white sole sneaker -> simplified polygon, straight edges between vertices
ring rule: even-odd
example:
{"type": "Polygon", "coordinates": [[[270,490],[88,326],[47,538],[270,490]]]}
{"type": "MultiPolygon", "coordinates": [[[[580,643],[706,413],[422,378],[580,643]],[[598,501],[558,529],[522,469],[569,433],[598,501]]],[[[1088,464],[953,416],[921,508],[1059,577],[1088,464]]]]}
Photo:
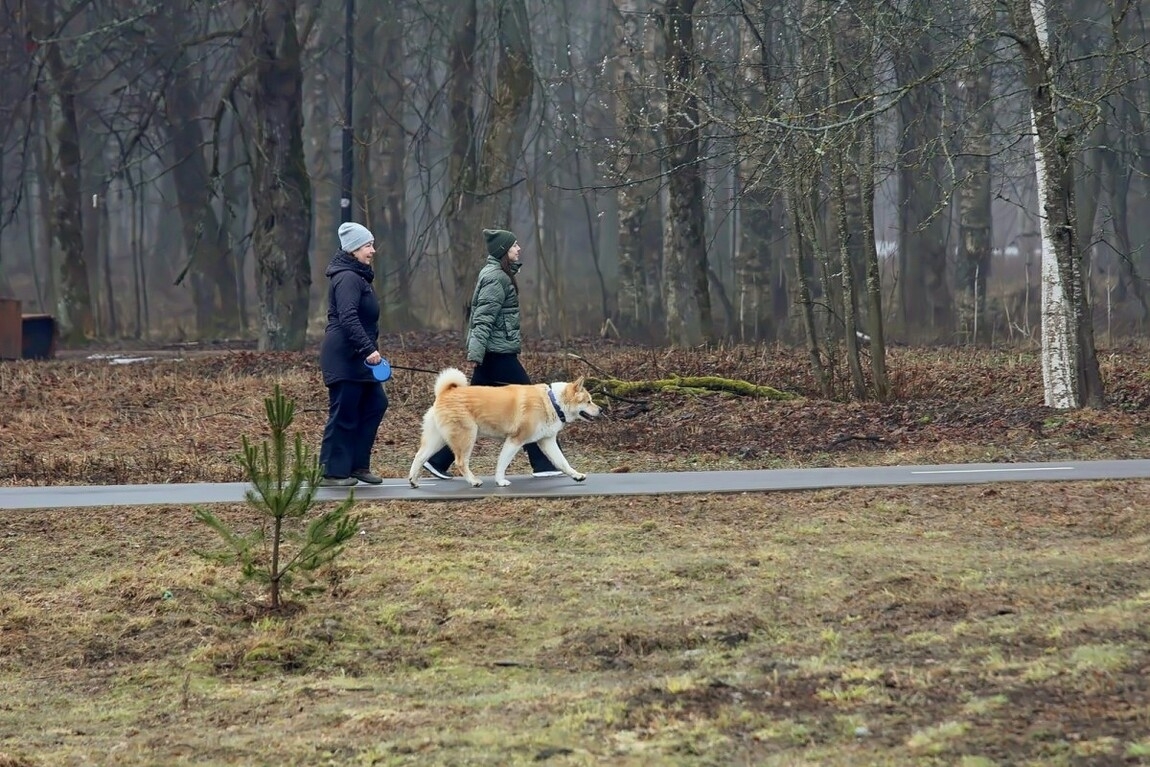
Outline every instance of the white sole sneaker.
{"type": "Polygon", "coordinates": [[[422,467],[435,477],[446,480],[450,480],[454,478],[450,475],[440,471],[430,464],[430,462],[425,462],[422,467]]]}
{"type": "Polygon", "coordinates": [[[547,478],[564,476],[563,472],[558,470],[551,470],[549,471],[542,471],[532,472],[532,476],[535,478],[547,478]]]}

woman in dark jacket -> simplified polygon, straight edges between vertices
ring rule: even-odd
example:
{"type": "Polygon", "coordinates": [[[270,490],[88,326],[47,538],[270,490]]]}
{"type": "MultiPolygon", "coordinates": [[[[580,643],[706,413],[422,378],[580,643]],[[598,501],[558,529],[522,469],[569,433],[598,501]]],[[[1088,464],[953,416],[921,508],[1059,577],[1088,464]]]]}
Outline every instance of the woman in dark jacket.
{"type": "MultiPolygon", "coordinates": [[[[475,365],[470,381],[471,385],[497,386],[507,384],[531,384],[530,378],[519,360],[521,349],[521,327],[518,285],[515,276],[521,268],[520,247],[514,234],[507,230],[485,229],[483,233],[486,241],[487,253],[485,263],[478,276],[468,318],[467,359],[475,365]]],[[[563,476],[534,442],[524,447],[535,477],[563,476]]],[[[454,458],[451,449],[445,447],[424,463],[424,468],[439,478],[450,479],[449,470],[454,458]]]]}
{"type": "Polygon", "coordinates": [[[379,485],[383,479],[370,472],[370,458],[379,427],[388,406],[386,393],[367,365],[379,364],[383,358],[377,348],[380,305],[372,287],[374,273],[371,265],[375,251],[373,234],[362,225],[349,222],[339,226],[340,251],[333,257],[325,275],[330,279],[328,320],[320,354],[320,365],[329,396],[329,415],[324,431],[319,458],[324,474],[321,484],[325,486],[351,486],[360,481],[379,485]]]}

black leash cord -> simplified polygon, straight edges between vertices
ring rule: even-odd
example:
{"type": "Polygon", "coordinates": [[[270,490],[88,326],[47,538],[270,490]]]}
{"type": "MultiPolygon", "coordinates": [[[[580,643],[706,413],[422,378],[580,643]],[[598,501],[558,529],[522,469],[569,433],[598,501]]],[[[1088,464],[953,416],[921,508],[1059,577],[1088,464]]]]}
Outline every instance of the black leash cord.
{"type": "MultiPolygon", "coordinates": [[[[604,389],[598,392],[609,398],[631,404],[642,405],[648,405],[649,403],[645,401],[626,398],[621,396],[612,394],[604,389]]],[[[392,369],[404,370],[438,375],[439,371],[415,367],[391,364],[392,369]]],[[[494,382],[494,385],[502,386],[503,385],[512,385],[505,382],[494,382]]]]}

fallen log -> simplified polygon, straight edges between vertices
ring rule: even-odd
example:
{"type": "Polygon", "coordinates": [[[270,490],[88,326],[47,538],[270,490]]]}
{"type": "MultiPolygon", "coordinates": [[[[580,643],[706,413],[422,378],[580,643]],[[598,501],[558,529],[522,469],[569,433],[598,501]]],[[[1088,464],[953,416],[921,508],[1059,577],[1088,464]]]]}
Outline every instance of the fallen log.
{"type": "Polygon", "coordinates": [[[629,381],[613,378],[585,378],[585,385],[592,391],[598,390],[610,397],[624,398],[643,393],[662,392],[671,392],[699,396],[714,394],[723,394],[777,400],[792,400],[798,398],[795,394],[779,390],[769,386],[754,384],[743,380],[726,378],[717,376],[679,376],[675,375],[667,378],[652,380],[629,381]]]}

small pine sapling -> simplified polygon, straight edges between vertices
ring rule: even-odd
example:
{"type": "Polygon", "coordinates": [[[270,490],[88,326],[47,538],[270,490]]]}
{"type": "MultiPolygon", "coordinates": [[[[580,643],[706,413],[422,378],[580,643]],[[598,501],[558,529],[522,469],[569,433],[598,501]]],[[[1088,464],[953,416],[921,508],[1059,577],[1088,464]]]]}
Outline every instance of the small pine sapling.
{"type": "Polygon", "coordinates": [[[207,508],[196,508],[195,518],[217,532],[226,544],[225,550],[202,555],[225,564],[239,564],[244,580],[257,582],[268,587],[269,609],[278,610],[283,606],[283,595],[292,588],[293,576],[298,574],[310,579],[311,574],[336,558],[359,527],[359,518],[349,515],[354,503],[353,492],[335,508],[320,514],[301,529],[291,522],[303,519],[313,507],[322,471],[317,459],[304,446],[300,435],[296,433],[290,461],[287,434],[294,419],[295,402],[286,399],[277,383],[273,396],[265,398],[265,408],[272,439],[256,446],[243,436],[243,451],[239,458],[252,485],[245,495],[247,503],[262,515],[261,524],[250,533],[243,534],[228,526],[207,508]]]}

